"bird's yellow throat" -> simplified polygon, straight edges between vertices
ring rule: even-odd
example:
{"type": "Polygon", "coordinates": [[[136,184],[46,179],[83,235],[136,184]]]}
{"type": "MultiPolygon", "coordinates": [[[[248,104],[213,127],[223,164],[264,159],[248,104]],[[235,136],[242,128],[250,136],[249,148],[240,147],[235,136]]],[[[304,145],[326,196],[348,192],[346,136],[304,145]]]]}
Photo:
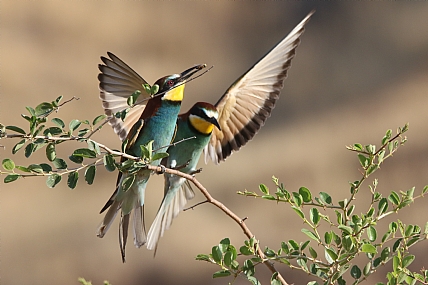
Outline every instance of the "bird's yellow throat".
{"type": "Polygon", "coordinates": [[[162,98],[163,100],[176,101],[182,101],[183,99],[183,95],[185,84],[183,84],[179,86],[174,88],[166,93],[162,98]]]}
{"type": "Polygon", "coordinates": [[[214,126],[212,123],[208,122],[205,120],[200,118],[200,117],[192,115],[190,115],[189,118],[189,120],[192,126],[199,132],[207,135],[212,133],[214,126]]]}

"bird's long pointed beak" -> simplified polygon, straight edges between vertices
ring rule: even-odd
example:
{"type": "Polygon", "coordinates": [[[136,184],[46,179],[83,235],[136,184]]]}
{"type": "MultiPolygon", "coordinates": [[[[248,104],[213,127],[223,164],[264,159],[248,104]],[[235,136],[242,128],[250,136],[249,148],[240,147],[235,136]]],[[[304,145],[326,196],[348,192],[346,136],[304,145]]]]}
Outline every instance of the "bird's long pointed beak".
{"type": "Polygon", "coordinates": [[[217,127],[218,130],[221,131],[221,128],[219,123],[216,118],[212,117],[211,119],[210,117],[210,122],[217,127]]]}
{"type": "Polygon", "coordinates": [[[184,71],[180,74],[180,78],[179,80],[180,82],[184,82],[187,80],[196,73],[201,70],[205,68],[206,68],[207,65],[205,64],[201,64],[203,65],[196,65],[184,71]]]}

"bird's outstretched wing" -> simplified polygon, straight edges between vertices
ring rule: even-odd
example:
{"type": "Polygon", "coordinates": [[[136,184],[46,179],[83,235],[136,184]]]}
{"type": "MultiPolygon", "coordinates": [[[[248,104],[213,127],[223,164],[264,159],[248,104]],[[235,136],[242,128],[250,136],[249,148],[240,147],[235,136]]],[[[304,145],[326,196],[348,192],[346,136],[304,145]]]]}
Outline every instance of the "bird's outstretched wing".
{"type": "Polygon", "coordinates": [[[226,159],[234,151],[238,150],[254,137],[270,115],[278,98],[288,71],[291,65],[291,61],[295,55],[295,51],[300,42],[299,37],[303,34],[305,25],[315,11],[311,11],[293,30],[270,51],[244,74],[234,82],[216,104],[219,114],[218,121],[222,130],[214,129],[209,144],[204,148],[205,162],[212,160],[217,164],[226,159]]]}
{"type": "Polygon", "coordinates": [[[113,116],[116,112],[121,111],[129,107],[126,100],[137,90],[139,90],[143,93],[138,97],[137,104],[132,108],[131,108],[124,121],[119,118],[113,118],[108,122],[122,141],[126,138],[130,130],[140,117],[144,110],[148,99],[150,95],[146,93],[142,87],[142,85],[147,83],[141,76],[125,63],[112,53],[108,52],[108,58],[104,57],[100,57],[104,64],[99,64],[99,69],[101,72],[98,76],[99,81],[100,97],[103,105],[104,111],[107,116],[113,116]]]}

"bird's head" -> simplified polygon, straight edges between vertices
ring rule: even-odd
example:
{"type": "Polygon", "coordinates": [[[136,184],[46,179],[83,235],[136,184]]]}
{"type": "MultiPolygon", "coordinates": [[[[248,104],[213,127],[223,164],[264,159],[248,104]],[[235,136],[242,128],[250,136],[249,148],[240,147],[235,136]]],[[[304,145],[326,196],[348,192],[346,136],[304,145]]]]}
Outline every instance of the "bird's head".
{"type": "Polygon", "coordinates": [[[201,133],[209,135],[213,130],[214,126],[221,130],[219,122],[217,121],[219,116],[218,112],[215,106],[209,103],[201,102],[197,102],[189,111],[189,122],[195,129],[201,133]]]}
{"type": "Polygon", "coordinates": [[[174,74],[163,77],[159,79],[155,82],[159,87],[157,94],[164,93],[161,98],[162,100],[177,101],[182,101],[184,88],[186,82],[189,78],[200,70],[206,67],[206,63],[202,65],[197,65],[190,68],[186,70],[179,74],[174,74]]]}

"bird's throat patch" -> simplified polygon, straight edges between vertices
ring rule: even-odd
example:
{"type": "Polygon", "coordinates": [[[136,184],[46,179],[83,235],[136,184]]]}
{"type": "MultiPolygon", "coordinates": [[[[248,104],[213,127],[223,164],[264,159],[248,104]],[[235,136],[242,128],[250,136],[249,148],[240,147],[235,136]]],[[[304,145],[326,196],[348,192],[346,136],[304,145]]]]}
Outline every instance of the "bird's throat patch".
{"type": "Polygon", "coordinates": [[[199,117],[194,115],[190,115],[189,118],[190,124],[199,132],[203,134],[209,135],[213,131],[214,125],[211,123],[199,117]]]}
{"type": "Polygon", "coordinates": [[[183,84],[179,86],[175,88],[174,88],[166,93],[162,98],[162,100],[177,101],[182,101],[183,99],[184,90],[185,84],[183,84]]]}

